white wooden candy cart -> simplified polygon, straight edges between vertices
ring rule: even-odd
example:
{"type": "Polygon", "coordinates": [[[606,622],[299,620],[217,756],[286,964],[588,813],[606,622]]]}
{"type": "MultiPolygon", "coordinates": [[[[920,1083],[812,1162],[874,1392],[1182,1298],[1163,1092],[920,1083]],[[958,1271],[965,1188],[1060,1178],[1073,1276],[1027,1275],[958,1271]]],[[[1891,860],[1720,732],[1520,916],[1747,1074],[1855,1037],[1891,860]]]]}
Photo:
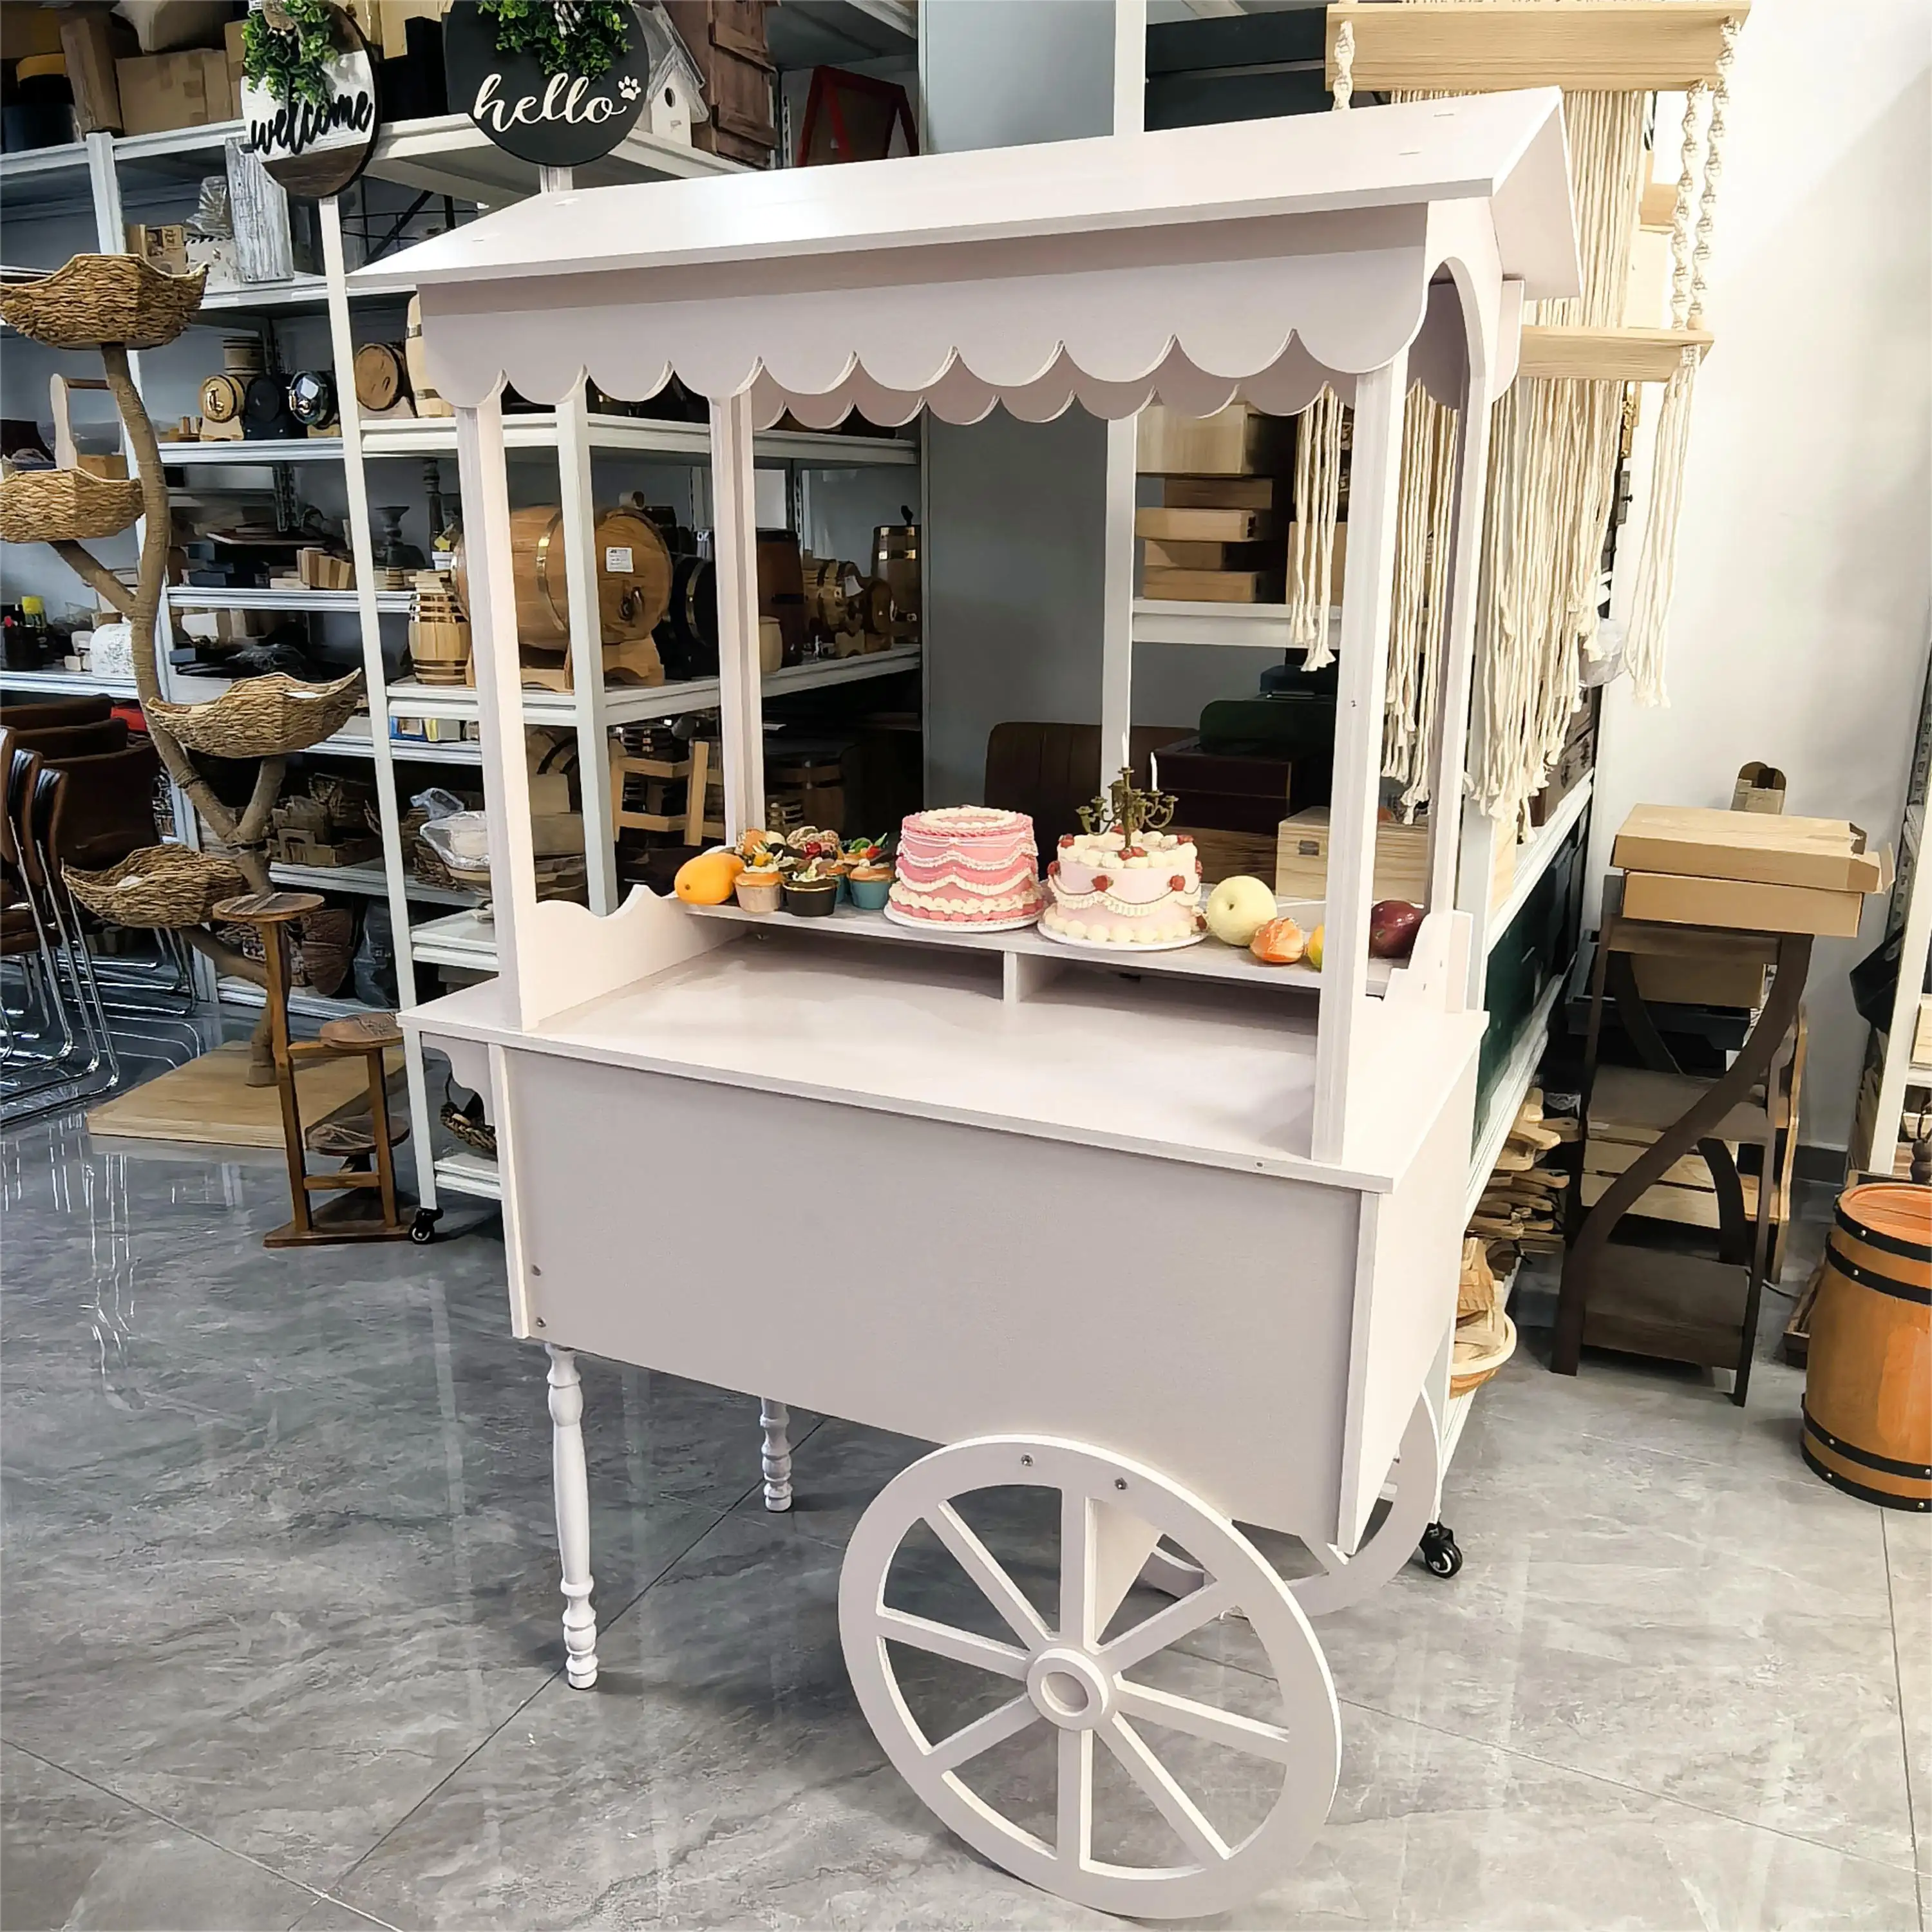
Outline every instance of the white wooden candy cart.
{"type": "MultiPolygon", "coordinates": [[[[768,1502],[790,1500],[785,1402],[941,1444],[883,1489],[844,1558],[838,1618],[854,1688],[886,1753],[940,1819],[991,1860],[1070,1901],[1159,1918],[1226,1910],[1278,1877],[1319,1828],[1338,1775],[1338,1711],[1308,1615],[1346,1605],[1395,1574],[1434,1513],[1481,1016],[1468,1010],[1468,920],[1455,907],[1454,812],[1436,814],[1427,917],[1407,965],[1370,962],[1366,944],[1402,408],[1412,380],[1461,410],[1458,513],[1434,795],[1460,796],[1489,405],[1513,378],[1522,302],[1574,293],[1577,278],[1558,95],[1547,90],[1125,137],[542,196],[362,271],[367,287],[420,286],[430,373],[457,411],[498,928],[499,976],[404,1016],[492,1100],[515,1334],[548,1346],[569,1682],[596,1677],[578,1350],[762,1396],[768,1502]],[[1293,413],[1330,382],[1355,410],[1324,968],[1267,968],[1219,945],[1098,960],[1019,933],[911,934],[873,915],[754,920],[637,892],[610,917],[534,897],[500,386],[549,404],[589,377],[615,397],[650,397],[673,374],[710,400],[729,832],[759,822],[763,792],[752,438],[783,412],[824,428],[856,406],[875,423],[1087,410],[1123,422],[1153,399],[1200,415],[1238,399],[1293,413]],[[1232,1610],[1245,1616],[1280,1689],[1271,1718],[1235,1714],[1145,1682],[1154,1654],[1232,1610]],[[955,1507],[969,1493],[1016,1484],[1060,1492],[1059,1600],[1050,1624],[955,1507]],[[909,1531],[925,1522],[999,1613],[998,1640],[896,1606],[886,1574],[909,1531]],[[1231,1842],[1162,1757],[1175,1734],[1228,1746],[1280,1781],[1262,1822],[1231,1842]],[[867,1184],[864,1222],[801,1194],[782,1263],[741,1240],[748,1176],[792,1171],[802,1151],[867,1184]],[[930,1736],[908,1707],[895,1660],[925,1652],[1011,1680],[1012,1696],[970,1723],[930,1736]],[[1057,1732],[1053,1823],[1030,1829],[972,1786],[976,1761],[1035,1724],[1057,1732]],[[1173,1838],[1137,1864],[1094,1852],[1096,1743],[1153,1802],[1173,1838]],[[1318,1568],[1291,1588],[1236,1522],[1301,1538],[1318,1568]],[[1111,1630],[1144,1568],[1178,1600],[1111,1630]],[[1364,1535],[1394,1468],[1394,1502],[1364,1535]]],[[[1108,771],[1126,762],[1127,664],[1116,639],[1100,698],[1108,771]]]]}

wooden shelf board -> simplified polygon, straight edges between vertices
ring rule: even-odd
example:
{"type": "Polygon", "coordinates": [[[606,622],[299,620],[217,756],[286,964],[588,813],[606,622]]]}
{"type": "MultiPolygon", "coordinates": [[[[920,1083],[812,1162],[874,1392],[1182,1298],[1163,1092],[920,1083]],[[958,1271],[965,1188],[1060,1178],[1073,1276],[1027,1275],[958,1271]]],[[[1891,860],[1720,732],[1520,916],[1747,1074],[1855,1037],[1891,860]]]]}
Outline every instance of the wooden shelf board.
{"type": "MultiPolygon", "coordinates": [[[[1714,1083],[1710,1080],[1642,1069],[1610,1066],[1598,1069],[1590,1100],[1588,1116],[1589,1136],[1626,1141],[1654,1139],[1688,1113],[1714,1083]]],[[[1711,1137],[1730,1142],[1766,1142],[1771,1138],[1774,1121],[1760,1106],[1748,1103],[1736,1106],[1710,1130],[1711,1137]]],[[[1774,1125],[1784,1125],[1784,1102],[1779,1101],[1774,1125]]]]}
{"type": "Polygon", "coordinates": [[[1325,81],[1334,85],[1337,35],[1345,20],[1354,26],[1353,84],[1357,89],[1472,94],[1552,85],[1574,91],[1678,91],[1716,78],[1724,22],[1747,18],[1750,0],[1622,0],[1614,5],[1579,5],[1573,0],[1439,0],[1425,7],[1351,3],[1327,8],[1325,81]]]}
{"type": "Polygon", "coordinates": [[[1747,1284],[1746,1269],[1696,1256],[1612,1242],[1604,1251],[1586,1319],[1583,1339],[1587,1345],[1708,1367],[1734,1369],[1739,1357],[1747,1284]]]}
{"type": "Polygon", "coordinates": [[[1661,383],[1668,382],[1682,362],[1686,349],[1708,352],[1714,339],[1708,331],[1639,328],[1604,328],[1526,325],[1522,330],[1518,380],[1570,379],[1661,383]]]}

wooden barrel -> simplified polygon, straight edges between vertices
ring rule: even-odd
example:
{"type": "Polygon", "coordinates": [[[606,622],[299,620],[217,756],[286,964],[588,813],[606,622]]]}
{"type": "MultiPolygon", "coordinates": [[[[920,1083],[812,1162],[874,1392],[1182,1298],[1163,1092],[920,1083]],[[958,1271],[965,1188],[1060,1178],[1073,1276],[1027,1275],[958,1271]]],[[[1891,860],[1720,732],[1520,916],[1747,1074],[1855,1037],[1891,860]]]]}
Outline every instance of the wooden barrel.
{"type": "Polygon", "coordinates": [[[874,571],[876,578],[886,586],[890,598],[884,633],[898,643],[917,642],[920,638],[922,601],[920,528],[909,521],[900,526],[878,526],[874,532],[874,571]]]}
{"type": "MultiPolygon", "coordinates": [[[[634,509],[617,508],[598,513],[595,526],[602,644],[610,645],[647,638],[669,608],[672,573],[670,553],[656,524],[634,509]]],[[[536,505],[512,512],[511,532],[519,638],[524,644],[552,648],[566,644],[569,635],[566,536],[562,512],[554,506],[536,505]]]]}
{"type": "Polygon", "coordinates": [[[1932,1187],[1879,1181],[1851,1187],[1840,1196],[1812,1316],[1801,1446],[1806,1463],[1834,1486],[1874,1504],[1921,1512],[1932,1511],[1932,1187]]]}

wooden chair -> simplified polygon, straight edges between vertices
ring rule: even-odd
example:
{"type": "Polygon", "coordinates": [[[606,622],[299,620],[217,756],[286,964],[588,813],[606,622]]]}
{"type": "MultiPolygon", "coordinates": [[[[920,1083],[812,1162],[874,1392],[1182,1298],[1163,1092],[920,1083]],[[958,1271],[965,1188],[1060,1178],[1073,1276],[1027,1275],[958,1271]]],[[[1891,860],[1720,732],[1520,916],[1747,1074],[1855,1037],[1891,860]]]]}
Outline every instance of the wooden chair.
{"type": "Polygon", "coordinates": [[[410,1238],[412,1228],[398,1214],[393,1147],[408,1131],[399,1123],[392,1126],[388,1109],[384,1053],[403,1042],[393,1014],[365,1012],[326,1022],[314,1042],[291,1039],[287,1006],[290,976],[287,926],[323,907],[318,893],[273,891],[226,899],[214,908],[215,918],[255,926],[262,935],[268,980],[267,996],[292,1200],[292,1220],[264,1237],[265,1247],[410,1238]],[[296,1074],[300,1066],[320,1060],[356,1056],[364,1058],[368,1073],[369,1124],[325,1122],[305,1131],[301,1118],[296,1074]],[[336,1173],[310,1174],[306,1159],[310,1152],[357,1162],[373,1156],[373,1167],[352,1165],[336,1173]],[[373,1187],[380,1193],[380,1220],[355,1198],[356,1193],[373,1187]],[[347,1198],[312,1214],[310,1196],[340,1191],[347,1198]]]}
{"type": "Polygon", "coordinates": [[[129,743],[129,730],[125,720],[116,718],[83,723],[42,725],[28,714],[11,723],[16,746],[40,752],[50,763],[66,758],[104,754],[124,751],[129,743]]]}
{"type": "Polygon", "coordinates": [[[0,692],[0,716],[8,725],[23,729],[38,729],[101,722],[112,716],[113,700],[104,694],[58,698],[9,699],[0,692]]]}

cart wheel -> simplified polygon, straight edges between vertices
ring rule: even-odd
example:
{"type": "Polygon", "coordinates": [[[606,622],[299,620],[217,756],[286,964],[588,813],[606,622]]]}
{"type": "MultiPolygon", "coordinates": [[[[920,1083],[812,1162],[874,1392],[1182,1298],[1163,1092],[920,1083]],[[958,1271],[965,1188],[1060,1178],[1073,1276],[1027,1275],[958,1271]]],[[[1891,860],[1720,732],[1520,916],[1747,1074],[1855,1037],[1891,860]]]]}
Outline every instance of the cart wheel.
{"type": "MultiPolygon", "coordinates": [[[[1437,1506],[1441,1452],[1432,1408],[1426,1393],[1420,1395],[1404,1433],[1388,1486],[1394,1490],[1384,1512],[1351,1556],[1331,1544],[1307,1544],[1322,1568],[1316,1574],[1289,1580],[1288,1588],[1306,1614],[1320,1617],[1353,1606],[1395,1576],[1426,1540],[1431,1514],[1437,1506]]],[[[1156,1547],[1144,1567],[1139,1580],[1168,1594],[1181,1595],[1199,1586],[1200,1569],[1164,1547],[1156,1547]]]]}
{"type": "Polygon", "coordinates": [[[1426,1526],[1420,1537],[1418,1552],[1427,1570],[1438,1577],[1447,1579],[1456,1576],[1463,1566],[1463,1557],[1450,1528],[1437,1521],[1426,1526]]]}
{"type": "Polygon", "coordinates": [[[434,1239],[436,1224],[441,1218],[441,1210],[424,1208],[418,1210],[410,1225],[409,1238],[413,1244],[427,1245],[434,1239]]]}
{"type": "MultiPolygon", "coordinates": [[[[1304,1615],[1272,1568],[1230,1521],[1161,1474],[1106,1452],[1062,1441],[1004,1437],[969,1441],[936,1450],[900,1474],[872,1501],[852,1536],[842,1570],[838,1613],[843,1649],[859,1702],[886,1755],[929,1809],[975,1850],[1018,1876],[1066,1900],[1100,1911],[1158,1918],[1223,1912],[1255,1896],[1293,1868],[1326,1816],[1340,1772],[1340,1718],[1325,1660],[1304,1615]],[[1020,1486],[1058,1492],[1058,1628],[1049,1623],[952,1504],[972,1492],[1020,1486]],[[1265,1719],[1173,1692],[1148,1680],[1172,1645],[1237,1608],[1259,1640],[1275,1687],[1265,1719]],[[923,1523],[985,1598],[969,1622],[998,1619],[999,1639],[887,1604],[888,1582],[903,1542],[923,1523]],[[1179,1842],[1156,1846],[1154,1862],[1117,1864],[1094,1856],[1096,1737],[1179,1842]],[[979,1760],[1042,1720],[1058,1732],[1049,1838],[1016,1822],[979,1760]],[[930,1737],[909,1706],[901,1670],[922,1694],[920,1652],[1010,1681],[1016,1694],[962,1726],[930,1737]],[[1259,1823],[1230,1842],[1168,1767],[1177,1732],[1217,1746],[1214,1780],[1193,1779],[1204,1798],[1263,1762],[1270,1806],[1259,1823]],[[1110,1635],[1110,1627],[1149,1550],[1165,1535],[1197,1562],[1206,1580],[1190,1595],[1110,1635]]],[[[1252,1690],[1262,1680],[1230,1670],[1252,1690]]]]}

